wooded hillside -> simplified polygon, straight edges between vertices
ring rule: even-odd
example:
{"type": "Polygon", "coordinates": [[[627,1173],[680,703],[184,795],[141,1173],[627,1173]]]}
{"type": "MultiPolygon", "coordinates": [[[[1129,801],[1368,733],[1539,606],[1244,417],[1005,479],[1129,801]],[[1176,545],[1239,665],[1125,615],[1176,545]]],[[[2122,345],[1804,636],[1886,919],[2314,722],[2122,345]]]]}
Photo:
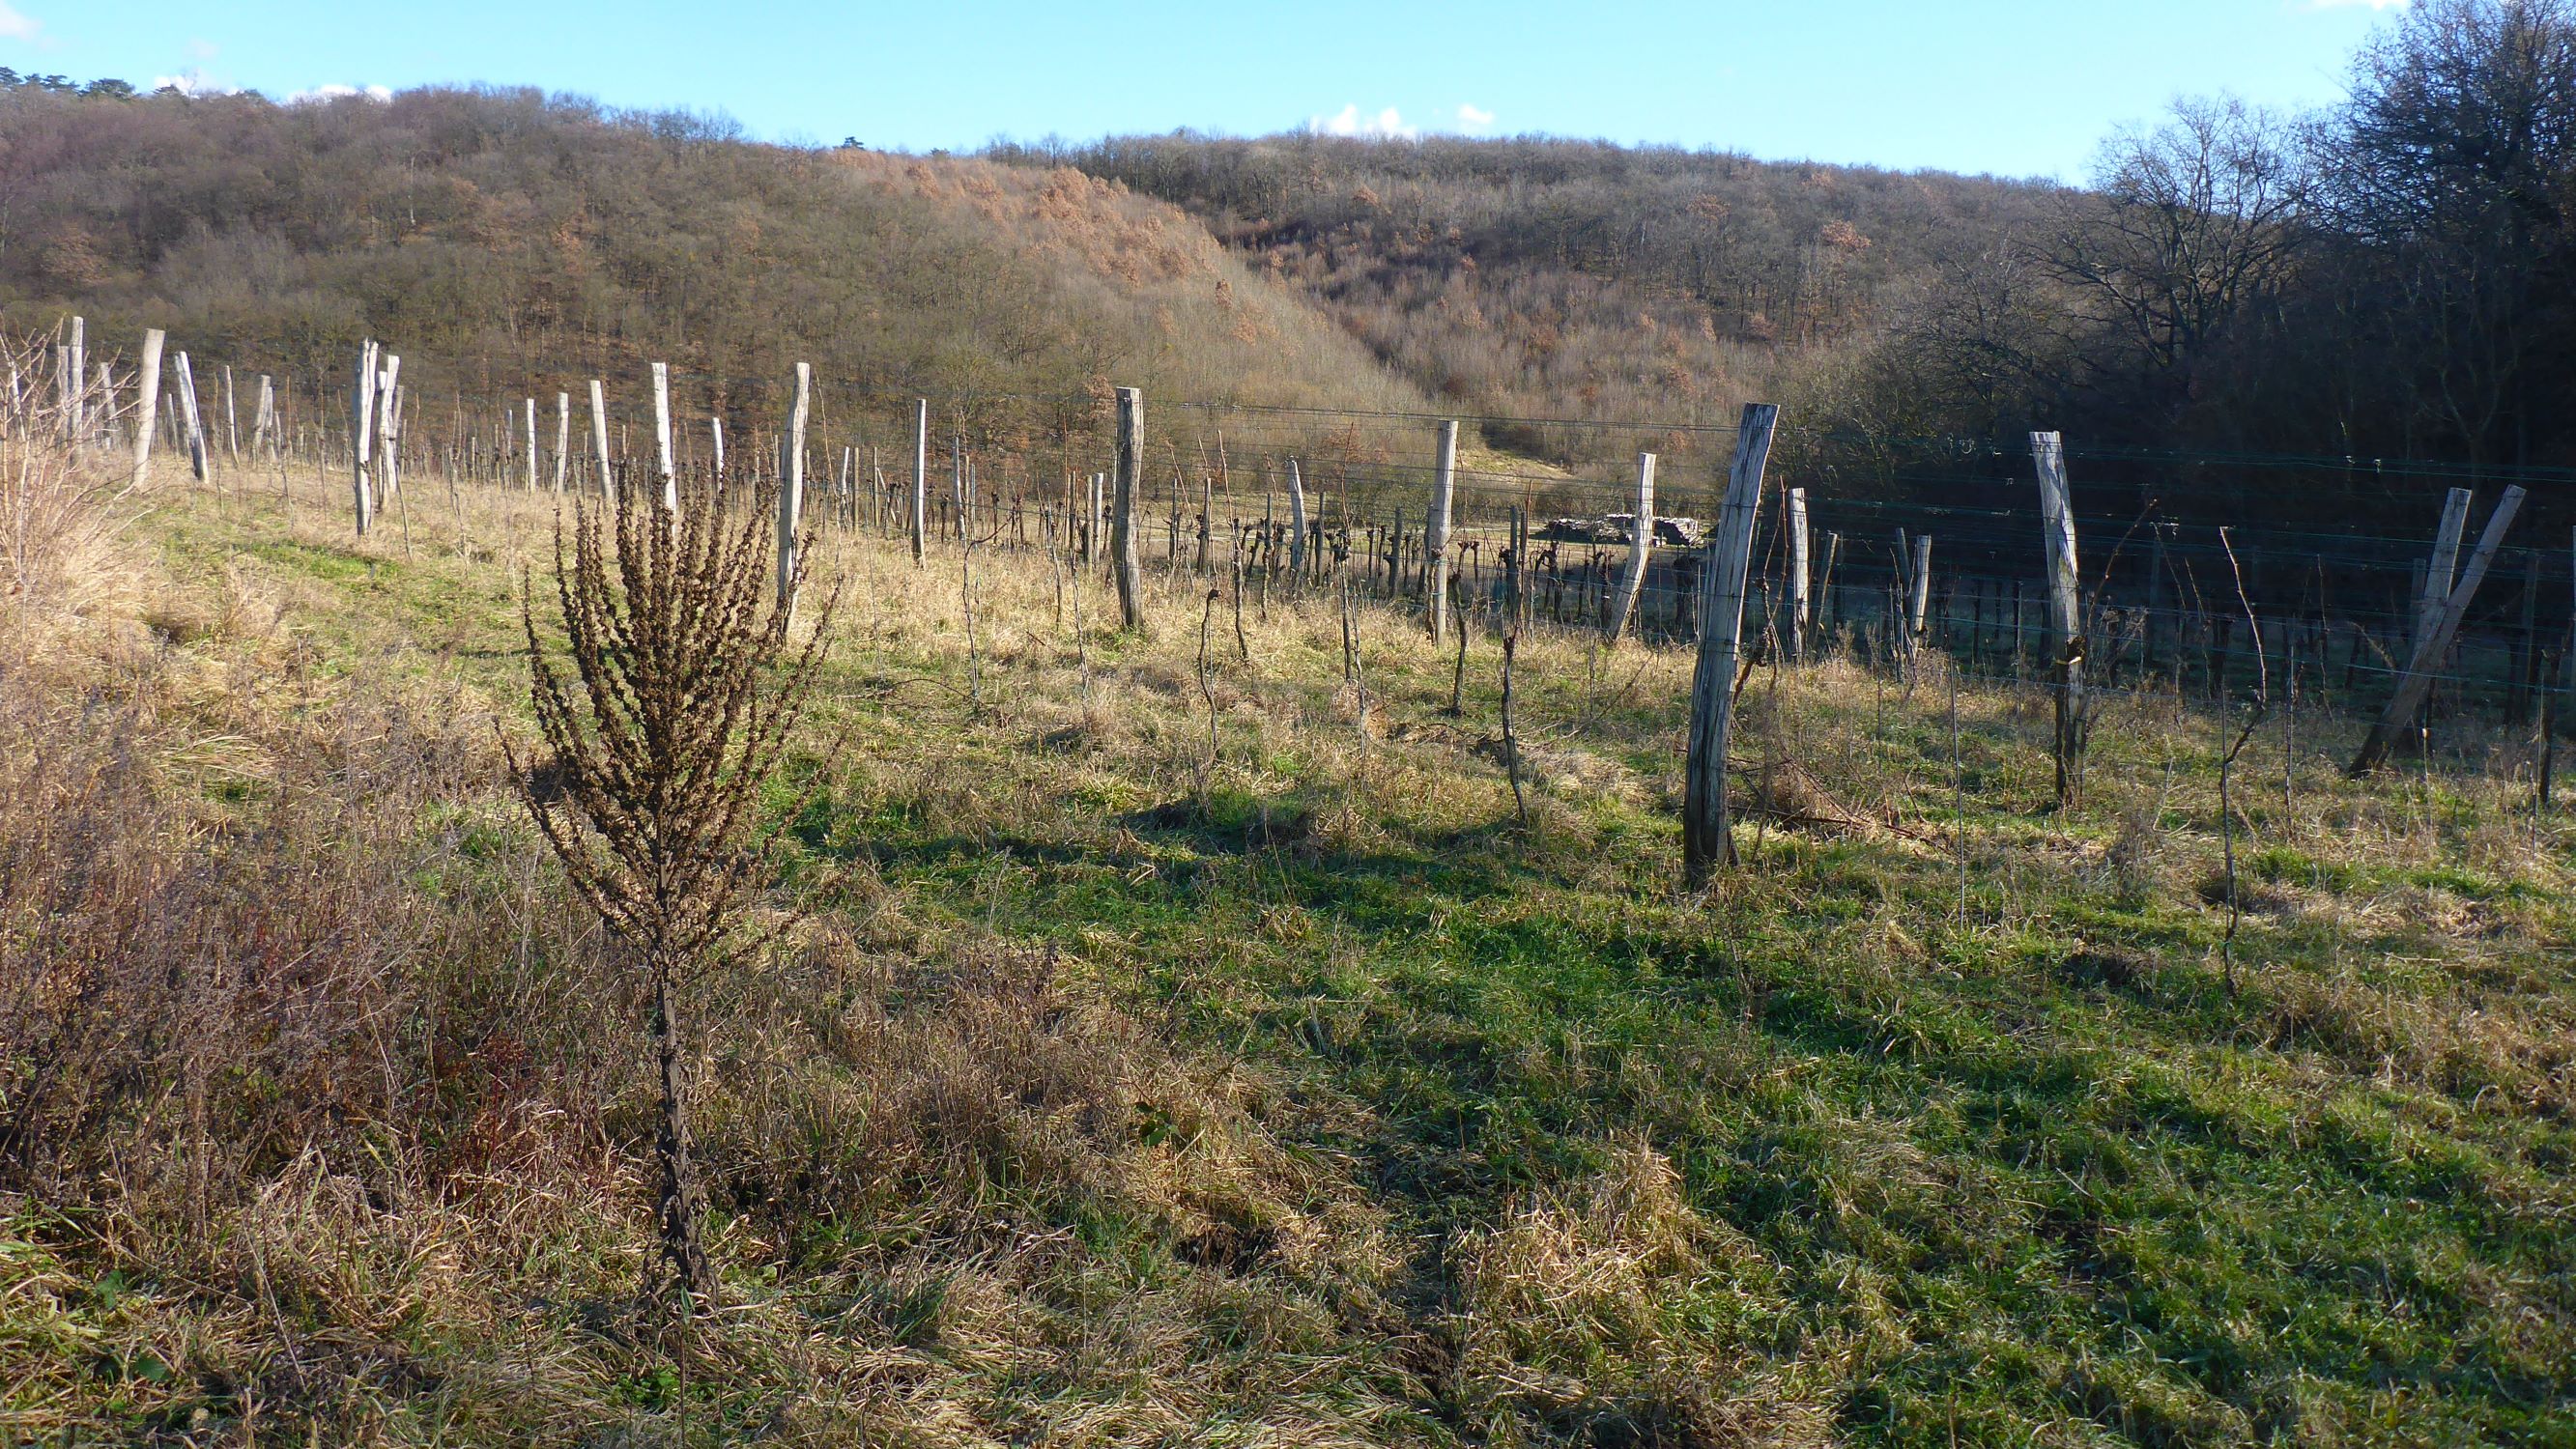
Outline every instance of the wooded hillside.
{"type": "MultiPolygon", "coordinates": [[[[1755,160],[1738,154],[1546,139],[1379,141],[1300,135],[1238,140],[1180,134],[1109,139],[1090,146],[995,147],[992,156],[1030,167],[1074,166],[1185,206],[1227,243],[1318,299],[1387,361],[1449,405],[1491,414],[1724,423],[1747,396],[1778,396],[1874,332],[1899,292],[1925,284],[1945,261],[2034,226],[2056,188],[2031,183],[1755,160]]],[[[1565,460],[1585,445],[1573,433],[1528,428],[1516,441],[1565,460]]],[[[1686,454],[1690,441],[1674,437],[1664,450],[1686,454]]]]}
{"type": "Polygon", "coordinates": [[[1075,172],[750,144],[725,123],[671,114],[624,114],[529,92],[435,90],[285,107],[254,97],[80,95],[22,86],[0,95],[0,314],[43,329],[73,309],[109,338],[163,325],[212,356],[299,360],[334,382],[361,336],[394,339],[424,381],[507,398],[666,360],[723,400],[774,386],[797,359],[834,378],[978,403],[1103,389],[1110,379],[1175,395],[1227,394],[1265,403],[1380,408],[1422,404],[1300,300],[1254,276],[1177,210],[1075,172]]]}

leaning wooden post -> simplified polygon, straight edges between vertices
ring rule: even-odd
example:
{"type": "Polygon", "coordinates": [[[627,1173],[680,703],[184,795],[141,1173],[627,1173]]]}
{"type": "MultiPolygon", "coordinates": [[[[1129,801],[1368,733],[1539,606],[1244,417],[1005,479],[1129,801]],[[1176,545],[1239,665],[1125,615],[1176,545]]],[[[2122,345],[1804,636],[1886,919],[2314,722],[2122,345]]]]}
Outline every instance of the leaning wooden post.
{"type": "Polygon", "coordinates": [[[1458,423],[1447,419],[1438,426],[1433,487],[1424,536],[1426,608],[1429,631],[1435,644],[1445,642],[1448,619],[1448,582],[1451,565],[1448,545],[1453,509],[1458,423]]]}
{"type": "Polygon", "coordinates": [[[911,503],[911,556],[917,567],[924,562],[926,547],[927,462],[927,399],[918,399],[916,405],[916,430],[911,503]]]}
{"type": "Polygon", "coordinates": [[[1700,645],[1694,677],[1687,759],[1684,819],[1685,879],[1693,890],[1707,886],[1717,868],[1733,858],[1725,787],[1746,580],[1765,467],[1779,411],[1775,404],[1747,404],[1717,526],[1704,554],[1700,645]]]}
{"type": "Polygon", "coordinates": [[[2416,643],[2399,683],[2347,773],[2358,778],[2383,764],[2400,733],[2409,727],[2422,707],[2441,662],[2471,601],[2524,498],[2526,490],[2509,486],[2490,516],[2468,564],[2427,633],[2416,643]]]}
{"type": "Polygon", "coordinates": [[[162,355],[165,343],[165,331],[156,328],[147,330],[143,342],[138,381],[139,391],[138,414],[135,426],[133,469],[129,486],[139,489],[147,479],[149,458],[157,415],[162,355]]]}
{"type": "Polygon", "coordinates": [[[238,462],[240,452],[232,365],[226,364],[222,369],[225,414],[226,412],[228,462],[238,462]]]}
{"type": "Polygon", "coordinates": [[[2453,586],[2459,550],[2473,498],[2470,489],[2453,488],[2448,491],[2434,546],[2420,585],[2409,643],[2410,648],[2419,644],[2435,624],[2453,586]]]}
{"type": "Polygon", "coordinates": [[[609,451],[609,439],[602,380],[594,378],[589,381],[590,408],[596,469],[604,507],[613,513],[618,503],[616,484],[609,451]]]}
{"type": "Polygon", "coordinates": [[[183,350],[176,354],[175,367],[178,380],[182,419],[193,473],[198,482],[206,482],[209,476],[209,462],[193,379],[189,354],[183,350]]]}
{"type": "Polygon", "coordinates": [[[1293,457],[1286,460],[1286,485],[1288,490],[1292,533],[1290,544],[1290,573],[1302,588],[1306,569],[1308,519],[1306,498],[1298,461],[1293,457]]]}
{"type": "Polygon", "coordinates": [[[1787,520],[1790,557],[1788,587],[1790,605],[1785,643],[1788,659],[1793,663],[1802,662],[1810,605],[1810,546],[1806,491],[1802,488],[1791,488],[1787,494],[1787,520]]]}
{"type": "Polygon", "coordinates": [[[2031,442],[2040,497],[2052,630],[2057,647],[2054,745],[2057,797],[2062,809],[2081,803],[2084,738],[2083,663],[2087,645],[2080,608],[2076,534],[2067,485],[2061,435],[2055,432],[2033,432],[2031,442]]]}
{"type": "Polygon", "coordinates": [[[370,466],[372,456],[377,392],[376,364],[378,345],[370,338],[362,343],[353,398],[352,443],[354,510],[356,534],[363,537],[371,526],[374,502],[370,466]]]}
{"type": "Polygon", "coordinates": [[[1605,632],[1609,641],[1615,644],[1627,629],[1644,585],[1655,545],[1655,476],[1658,455],[1642,451],[1637,457],[1637,476],[1632,529],[1632,547],[1605,632]]]}
{"type": "Polygon", "coordinates": [[[1116,483],[1110,540],[1124,627],[1140,631],[1145,625],[1143,587],[1134,512],[1144,460],[1144,430],[1141,390],[1121,387],[1116,391],[1117,411],[1116,483]]]}
{"type": "Polygon", "coordinates": [[[651,366],[655,427],[656,465],[661,487],[662,500],[667,511],[677,513],[678,500],[674,460],[667,363],[655,361],[651,366]]]}
{"type": "Polygon", "coordinates": [[[798,546],[806,456],[805,437],[810,405],[810,365],[801,361],[796,366],[794,398],[786,437],[782,446],[782,473],[778,501],[777,591],[779,603],[792,612],[800,569],[798,546]]]}

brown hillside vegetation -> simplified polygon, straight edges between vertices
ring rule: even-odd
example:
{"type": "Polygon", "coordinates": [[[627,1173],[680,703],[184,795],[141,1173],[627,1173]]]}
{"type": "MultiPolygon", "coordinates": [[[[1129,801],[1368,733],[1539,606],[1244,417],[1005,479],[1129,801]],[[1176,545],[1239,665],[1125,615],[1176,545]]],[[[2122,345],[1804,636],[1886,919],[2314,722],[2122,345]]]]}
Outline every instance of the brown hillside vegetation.
{"type": "MultiPolygon", "coordinates": [[[[1185,206],[1223,240],[1328,307],[1387,361],[1451,407],[1523,417],[1604,417],[1722,423],[1746,397],[1785,395],[1813,371],[1868,339],[1897,296],[1951,255],[1987,247],[2036,218],[2055,188],[1990,179],[1758,161],[1738,154],[1546,139],[1374,141],[1296,135],[1244,140],[1183,135],[1115,138],[1079,148],[997,146],[994,157],[1032,166],[1074,165],[1185,206]]],[[[1523,428],[1516,440],[1562,458],[1585,446],[1579,435],[1523,428]]],[[[1695,442],[1681,433],[1657,441],[1668,455],[1688,455],[1695,442]]]]}
{"type": "Polygon", "coordinates": [[[1068,170],[1045,175],[973,161],[805,151],[743,142],[728,124],[679,115],[635,115],[524,91],[423,90],[375,100],[281,107],[254,96],[81,97],[23,88],[0,92],[0,181],[11,244],[0,250],[0,315],[49,329],[63,310],[86,311],[95,336],[122,338],[163,325],[209,358],[291,365],[298,388],[336,387],[347,351],[366,335],[393,339],[414,373],[489,399],[575,389],[586,376],[628,376],[663,359],[726,407],[752,409],[797,360],[868,395],[913,392],[969,398],[1078,394],[1115,379],[1169,396],[1238,396],[1253,402],[1374,408],[1419,406],[1422,399],[1295,296],[1248,270],[1177,209],[1068,170]]]}

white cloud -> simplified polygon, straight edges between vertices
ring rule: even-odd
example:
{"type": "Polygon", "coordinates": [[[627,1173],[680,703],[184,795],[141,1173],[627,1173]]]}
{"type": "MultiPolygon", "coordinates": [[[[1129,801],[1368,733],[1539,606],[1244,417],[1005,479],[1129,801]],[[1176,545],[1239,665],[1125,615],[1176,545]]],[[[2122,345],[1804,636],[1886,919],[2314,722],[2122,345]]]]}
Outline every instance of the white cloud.
{"type": "Polygon", "coordinates": [[[1456,119],[1461,130],[1481,130],[1492,126],[1496,119],[1494,113],[1469,103],[1463,103],[1457,108],[1456,119]]]}
{"type": "Polygon", "coordinates": [[[371,85],[363,88],[337,83],[326,83],[311,88],[292,92],[285,97],[283,103],[290,106],[314,103],[324,103],[341,99],[362,96],[375,101],[390,101],[392,94],[390,88],[382,85],[371,85]]]}
{"type": "Polygon", "coordinates": [[[1414,139],[1420,135],[1419,128],[1405,123],[1396,108],[1389,107],[1375,113],[1364,115],[1355,104],[1347,104],[1342,111],[1331,117],[1311,116],[1307,130],[1316,134],[1377,139],[1414,139]]]}
{"type": "Polygon", "coordinates": [[[219,52],[219,47],[212,42],[199,37],[188,41],[186,49],[191,57],[198,60],[212,60],[219,52]]]}
{"type": "Polygon", "coordinates": [[[42,23],[23,14],[4,1],[0,0],[0,39],[31,41],[37,40],[42,23]]]}
{"type": "Polygon", "coordinates": [[[210,79],[200,70],[191,68],[176,75],[155,76],[146,90],[156,91],[167,88],[192,96],[215,96],[238,94],[238,87],[210,79]]]}

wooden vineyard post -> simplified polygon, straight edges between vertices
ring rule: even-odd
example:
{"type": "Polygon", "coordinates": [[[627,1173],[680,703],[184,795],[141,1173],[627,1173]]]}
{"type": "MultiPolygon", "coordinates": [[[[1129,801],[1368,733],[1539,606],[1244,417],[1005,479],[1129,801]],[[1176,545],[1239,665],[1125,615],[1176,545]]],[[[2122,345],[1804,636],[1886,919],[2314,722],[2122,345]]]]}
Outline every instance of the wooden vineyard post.
{"type": "Polygon", "coordinates": [[[2469,563],[2428,628],[2416,644],[2396,688],[2346,774],[2357,778],[2383,765],[2396,739],[2422,708],[2440,664],[2471,601],[2526,494],[2522,488],[2508,487],[2487,521],[2469,563]]]}
{"type": "MultiPolygon", "coordinates": [[[[2151,545],[2147,601],[2141,664],[2141,675],[2153,677],[2158,656],[2157,642],[2160,631],[2170,633],[2166,600],[2168,581],[2168,545],[2169,525],[2159,522],[2151,525],[2151,545]]],[[[2012,651],[2017,662],[2020,651],[2017,637],[2012,651]]]]}
{"type": "Polygon", "coordinates": [[[2541,553],[2535,548],[2527,556],[2520,606],[2519,626],[2509,698],[2515,718],[2527,719],[2538,700],[2540,650],[2537,635],[2537,607],[2540,588],[2541,553]]]}
{"type": "Polygon", "coordinates": [[[1903,654],[1909,672],[1917,661],[1925,636],[1930,587],[1931,563],[1934,540],[1930,534],[1915,535],[1911,541],[1911,560],[1905,572],[1907,588],[1903,611],[1903,654]]]}
{"type": "Polygon", "coordinates": [[[370,469],[376,396],[376,361],[378,346],[372,339],[362,342],[353,400],[352,445],[354,511],[356,533],[363,538],[371,526],[374,501],[370,469]]]}
{"type": "Polygon", "coordinates": [[[1293,457],[1286,460],[1286,481],[1291,516],[1290,571],[1299,588],[1303,585],[1308,555],[1308,522],[1307,503],[1298,461],[1293,457]]]}
{"type": "Polygon", "coordinates": [[[1136,388],[1116,389],[1117,415],[1116,482],[1110,541],[1124,628],[1141,631],[1145,626],[1143,589],[1135,516],[1144,458],[1144,429],[1142,392],[1136,388]]]}
{"type": "Polygon", "coordinates": [[[1095,472],[1086,475],[1086,516],[1088,520],[1083,532],[1082,557],[1086,568],[1098,565],[1105,545],[1107,475],[1095,472]]]}
{"type": "Polygon", "coordinates": [[[1448,582],[1451,565],[1448,544],[1453,508],[1458,424],[1452,419],[1439,424],[1435,456],[1435,471],[1424,539],[1426,610],[1429,631],[1435,645],[1445,641],[1448,619],[1448,582]]]}
{"type": "Polygon", "coordinates": [[[1527,507],[1523,504],[1513,504],[1510,511],[1510,560],[1505,580],[1508,627],[1514,631],[1526,628],[1529,622],[1529,609],[1527,600],[1529,531],[1527,507]]]}
{"type": "Polygon", "coordinates": [[[665,511],[677,513],[678,501],[674,460],[667,363],[657,361],[651,364],[655,430],[656,464],[665,511]]]}
{"type": "Polygon", "coordinates": [[[227,447],[228,463],[238,462],[240,452],[233,372],[232,367],[228,364],[222,368],[227,435],[227,447]]]}
{"type": "Polygon", "coordinates": [[[85,318],[76,315],[70,319],[69,336],[62,366],[63,375],[57,379],[65,414],[64,421],[68,437],[76,447],[85,442],[86,406],[85,318]]]}
{"type": "MultiPolygon", "coordinates": [[[[375,406],[377,437],[375,450],[380,499],[393,500],[400,498],[399,456],[396,450],[399,426],[398,405],[402,395],[397,387],[401,360],[398,354],[381,354],[382,367],[378,375],[378,392],[375,406]]],[[[402,507],[407,518],[407,501],[402,507]]]]}
{"type": "Polygon", "coordinates": [[[559,497],[564,493],[567,480],[569,437],[569,393],[559,390],[557,397],[558,406],[553,465],[553,491],[559,497]]]}
{"type": "Polygon", "coordinates": [[[961,432],[953,432],[951,452],[951,508],[953,531],[961,545],[969,538],[966,480],[966,461],[961,432]]]}
{"type": "Polygon", "coordinates": [[[1835,607],[1835,578],[1841,539],[1839,532],[1827,531],[1823,567],[1818,571],[1814,591],[1815,605],[1811,612],[1811,622],[1816,631],[1829,642],[1828,630],[1841,619],[1835,607]]]}
{"type": "Polygon", "coordinates": [[[1700,645],[1694,676],[1687,758],[1684,821],[1685,879],[1692,890],[1706,887],[1719,866],[1733,859],[1726,782],[1745,586],[1763,477],[1779,411],[1774,404],[1747,404],[1716,529],[1707,547],[1703,572],[1700,645]]]}
{"type": "Polygon", "coordinates": [[[806,434],[810,403],[811,365],[801,362],[796,365],[794,397],[786,436],[782,443],[782,462],[777,521],[777,592],[779,603],[792,613],[801,566],[798,554],[802,499],[806,462],[806,434]]]}
{"type": "Polygon", "coordinates": [[[271,456],[275,457],[277,421],[276,396],[273,377],[267,373],[259,376],[259,389],[255,407],[252,448],[255,459],[266,446],[271,456]]]}
{"type": "Polygon", "coordinates": [[[1605,633],[1610,642],[1616,643],[1628,626],[1641,594],[1653,552],[1655,539],[1655,476],[1658,455],[1642,451],[1638,456],[1631,551],[1605,633]]]}
{"type": "Polygon", "coordinates": [[[2462,487],[2448,490],[2432,554],[2421,577],[2409,644],[2410,651],[2420,644],[2434,626],[2453,586],[2458,554],[2472,502],[2471,491],[2462,487]]]}
{"type": "Polygon", "coordinates": [[[1787,494],[1787,517],[1789,552],[1789,606],[1785,646],[1788,659],[1793,664],[1803,662],[1810,607],[1810,547],[1806,490],[1792,487],[1787,494]]]}
{"type": "Polygon", "coordinates": [[[199,482],[207,482],[209,475],[209,462],[189,356],[183,349],[176,354],[175,369],[179,385],[179,397],[186,444],[194,477],[199,482]]]}
{"type": "Polygon", "coordinates": [[[589,381],[590,407],[596,468],[603,504],[612,514],[617,506],[617,491],[610,457],[608,430],[602,380],[594,378],[589,381]]]}
{"type": "Polygon", "coordinates": [[[531,396],[524,399],[525,441],[525,477],[527,491],[533,494],[539,489],[537,417],[536,400],[531,396]]]}
{"type": "Polygon", "coordinates": [[[722,417],[710,415],[710,428],[712,477],[720,484],[724,476],[726,461],[726,451],[722,417]]]}
{"type": "Polygon", "coordinates": [[[138,382],[139,394],[132,475],[129,486],[138,489],[145,483],[157,412],[162,355],[165,343],[165,331],[155,328],[146,331],[140,360],[138,382]]]}
{"type": "Polygon", "coordinates": [[[2082,755],[2085,743],[2083,662],[2087,646],[2080,609],[2076,535],[2066,478],[2061,434],[2035,431],[2031,439],[2042,513],[2044,555],[2053,638],[2056,645],[2054,746],[2057,796],[2061,808],[2078,805],[2082,792],[2082,755]]]}
{"type": "Polygon", "coordinates": [[[927,398],[916,400],[916,426],[910,521],[910,548],[912,560],[919,567],[924,561],[926,549],[927,456],[927,398]]]}

